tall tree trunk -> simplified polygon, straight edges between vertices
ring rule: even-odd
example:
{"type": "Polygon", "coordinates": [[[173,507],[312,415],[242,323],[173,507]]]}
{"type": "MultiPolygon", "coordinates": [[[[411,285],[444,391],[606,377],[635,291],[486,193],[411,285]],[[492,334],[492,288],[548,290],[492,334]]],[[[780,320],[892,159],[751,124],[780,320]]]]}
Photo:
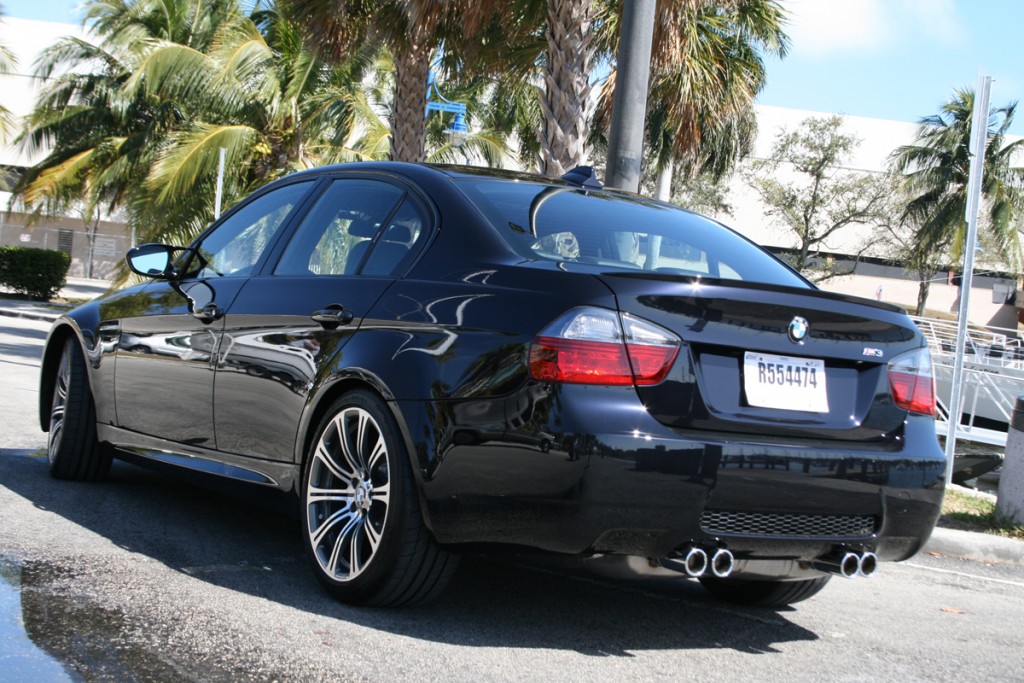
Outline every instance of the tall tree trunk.
{"type": "Polygon", "coordinates": [[[545,175],[557,177],[586,160],[585,149],[593,105],[590,99],[591,86],[589,80],[594,49],[593,32],[594,3],[589,0],[548,0],[548,29],[546,34],[548,45],[544,69],[545,93],[542,101],[541,144],[541,170],[545,175]]]}
{"type": "Polygon", "coordinates": [[[933,273],[922,279],[919,283],[919,290],[915,315],[920,316],[925,316],[926,304],[929,293],[930,286],[933,273]]]}
{"type": "Polygon", "coordinates": [[[411,38],[408,46],[394,50],[395,86],[391,117],[391,157],[393,161],[422,162],[425,156],[427,84],[433,47],[426,38],[426,31],[418,31],[420,38],[411,38]]]}

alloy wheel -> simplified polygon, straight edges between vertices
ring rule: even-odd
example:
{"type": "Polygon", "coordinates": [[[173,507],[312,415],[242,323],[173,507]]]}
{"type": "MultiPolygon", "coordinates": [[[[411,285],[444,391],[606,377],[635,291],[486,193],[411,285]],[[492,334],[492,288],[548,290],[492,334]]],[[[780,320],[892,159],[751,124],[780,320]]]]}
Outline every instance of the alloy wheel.
{"type": "Polygon", "coordinates": [[[71,378],[71,362],[69,354],[65,352],[62,356],[55,381],[51,406],[50,425],[48,436],[48,459],[52,463],[57,456],[63,434],[63,430],[71,378]]]}
{"type": "Polygon", "coordinates": [[[387,447],[380,425],[368,411],[359,407],[347,407],[337,413],[323,431],[312,455],[305,495],[305,511],[310,545],[321,568],[329,577],[340,582],[350,581],[360,575],[372,562],[380,545],[388,519],[391,483],[387,447]]]}

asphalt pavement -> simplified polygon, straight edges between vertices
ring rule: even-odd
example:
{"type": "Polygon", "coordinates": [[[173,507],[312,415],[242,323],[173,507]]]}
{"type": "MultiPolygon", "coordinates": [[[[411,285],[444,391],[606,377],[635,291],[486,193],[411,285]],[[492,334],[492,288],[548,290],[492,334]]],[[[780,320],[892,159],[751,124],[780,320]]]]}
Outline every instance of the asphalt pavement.
{"type": "MultiPolygon", "coordinates": [[[[1024,541],[1000,537],[988,534],[941,528],[935,529],[923,552],[940,556],[984,562],[1007,563],[1024,565],[1024,541]]],[[[73,308],[74,304],[59,304],[4,298],[0,291],[0,315],[44,322],[52,322],[65,312],[73,308]]],[[[110,282],[80,278],[68,278],[66,285],[60,292],[60,298],[75,302],[84,302],[102,294],[110,288],[110,282]]]]}

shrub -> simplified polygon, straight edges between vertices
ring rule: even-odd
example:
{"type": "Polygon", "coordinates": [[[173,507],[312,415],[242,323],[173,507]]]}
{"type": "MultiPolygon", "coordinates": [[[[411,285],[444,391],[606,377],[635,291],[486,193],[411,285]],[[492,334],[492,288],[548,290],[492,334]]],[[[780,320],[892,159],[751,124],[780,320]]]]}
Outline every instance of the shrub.
{"type": "Polygon", "coordinates": [[[48,300],[54,297],[64,285],[70,264],[70,256],[62,251],[49,250],[12,246],[0,246],[0,284],[35,299],[48,300]]]}

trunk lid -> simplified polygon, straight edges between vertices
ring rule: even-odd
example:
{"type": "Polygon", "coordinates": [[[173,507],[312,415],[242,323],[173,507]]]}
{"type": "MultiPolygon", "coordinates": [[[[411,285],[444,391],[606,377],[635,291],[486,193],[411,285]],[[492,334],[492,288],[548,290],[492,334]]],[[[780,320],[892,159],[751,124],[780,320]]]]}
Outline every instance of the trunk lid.
{"type": "Polygon", "coordinates": [[[636,388],[642,401],[658,421],[676,428],[762,434],[768,436],[888,442],[897,436],[907,412],[893,404],[886,364],[899,354],[923,346],[921,334],[900,308],[860,298],[808,289],[726,280],[713,280],[623,272],[601,274],[601,279],[615,292],[620,309],[674,331],[685,343],[667,380],[655,386],[636,388]]]}

